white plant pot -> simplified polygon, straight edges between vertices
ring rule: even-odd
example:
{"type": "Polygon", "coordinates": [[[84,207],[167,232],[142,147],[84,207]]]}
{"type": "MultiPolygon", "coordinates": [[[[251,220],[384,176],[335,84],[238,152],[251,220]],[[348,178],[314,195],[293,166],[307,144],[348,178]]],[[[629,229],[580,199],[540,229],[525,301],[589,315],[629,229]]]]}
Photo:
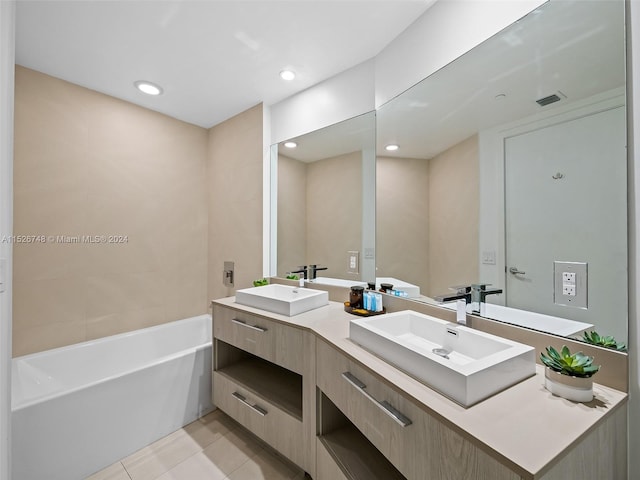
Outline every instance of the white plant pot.
{"type": "Polygon", "coordinates": [[[565,375],[555,371],[545,366],[545,388],[553,394],[575,402],[590,402],[593,398],[593,377],[588,377],[584,378],[565,375]]]}

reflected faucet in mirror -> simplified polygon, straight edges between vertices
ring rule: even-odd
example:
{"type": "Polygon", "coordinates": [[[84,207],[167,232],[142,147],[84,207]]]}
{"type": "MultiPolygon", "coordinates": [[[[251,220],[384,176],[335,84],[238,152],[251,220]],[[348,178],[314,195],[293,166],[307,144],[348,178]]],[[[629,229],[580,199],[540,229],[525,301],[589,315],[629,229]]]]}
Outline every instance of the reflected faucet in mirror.
{"type": "Polygon", "coordinates": [[[457,323],[465,325],[466,323],[467,304],[472,304],[471,314],[485,315],[485,311],[486,297],[489,295],[502,293],[502,289],[496,288],[487,288],[490,284],[472,284],[470,285],[456,286],[450,287],[453,293],[433,296],[434,300],[440,303],[445,303],[453,301],[457,301],[456,316],[457,323]]]}
{"type": "Polygon", "coordinates": [[[302,274],[303,280],[315,280],[317,276],[317,272],[320,271],[327,270],[329,267],[320,267],[316,264],[311,264],[307,267],[306,265],[297,267],[296,266],[297,270],[292,270],[289,274],[302,274]]]}
{"type": "Polygon", "coordinates": [[[329,268],[327,267],[319,267],[315,264],[310,264],[309,267],[309,279],[311,280],[315,280],[317,275],[317,272],[320,271],[326,270],[329,268]]]}

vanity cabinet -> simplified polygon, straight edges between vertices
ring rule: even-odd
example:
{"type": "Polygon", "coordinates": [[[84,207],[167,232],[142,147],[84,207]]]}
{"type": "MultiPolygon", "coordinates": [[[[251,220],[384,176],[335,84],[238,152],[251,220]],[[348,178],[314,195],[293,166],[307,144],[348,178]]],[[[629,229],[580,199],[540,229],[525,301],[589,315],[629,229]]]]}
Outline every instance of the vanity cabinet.
{"type": "Polygon", "coordinates": [[[570,478],[626,480],[626,442],[627,394],[601,385],[594,386],[595,400],[589,404],[576,404],[552,395],[543,388],[544,370],[538,367],[535,375],[469,408],[465,408],[451,401],[358,346],[348,338],[350,317],[339,302],[293,317],[269,313],[236,304],[232,297],[213,301],[214,368],[213,379],[213,401],[215,405],[303,469],[315,480],[415,480],[427,478],[465,480],[552,480],[570,478]]]}
{"type": "Polygon", "coordinates": [[[227,414],[301,468],[308,472],[315,472],[315,457],[313,433],[315,426],[315,410],[311,406],[315,387],[314,354],[315,337],[309,332],[295,326],[284,324],[250,313],[213,304],[214,363],[213,368],[213,403],[227,414]],[[304,355],[305,350],[312,355],[304,355]]]}
{"type": "MultiPolygon", "coordinates": [[[[319,388],[348,419],[358,431],[362,433],[375,448],[379,455],[389,460],[404,477],[412,479],[424,478],[427,471],[434,478],[505,480],[517,480],[519,476],[472,444],[450,426],[424,411],[400,392],[393,389],[378,378],[368,369],[349,359],[343,354],[323,341],[317,341],[317,383],[319,388]]],[[[364,445],[367,452],[365,457],[371,458],[371,449],[364,445]]]]}
{"type": "Polygon", "coordinates": [[[303,337],[304,333],[302,329],[276,322],[260,316],[237,310],[216,307],[214,309],[213,337],[231,345],[281,366],[299,374],[303,374],[303,337]]]}

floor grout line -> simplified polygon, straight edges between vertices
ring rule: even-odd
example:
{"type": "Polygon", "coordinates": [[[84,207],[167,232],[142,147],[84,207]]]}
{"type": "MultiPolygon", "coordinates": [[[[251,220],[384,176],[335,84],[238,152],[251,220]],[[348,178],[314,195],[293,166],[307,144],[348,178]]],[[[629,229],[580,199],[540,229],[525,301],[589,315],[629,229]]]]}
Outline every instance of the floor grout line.
{"type": "Polygon", "coordinates": [[[223,480],[228,480],[233,473],[244,466],[246,464],[264,450],[264,448],[260,446],[260,450],[250,457],[247,458],[243,463],[233,470],[226,475],[223,480]]]}
{"type": "Polygon", "coordinates": [[[122,466],[122,467],[129,478],[130,480],[134,480],[133,479],[127,469],[125,465],[124,466],[124,462],[120,461],[120,463],[122,466]]]}

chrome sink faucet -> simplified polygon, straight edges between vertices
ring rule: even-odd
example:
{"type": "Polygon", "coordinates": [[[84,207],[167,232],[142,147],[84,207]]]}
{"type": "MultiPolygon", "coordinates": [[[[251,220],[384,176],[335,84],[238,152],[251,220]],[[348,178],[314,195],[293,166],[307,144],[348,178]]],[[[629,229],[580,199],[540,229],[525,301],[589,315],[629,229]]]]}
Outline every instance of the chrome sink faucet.
{"type": "Polygon", "coordinates": [[[504,291],[502,289],[494,288],[487,288],[490,284],[471,284],[471,293],[472,313],[477,314],[481,316],[486,316],[486,296],[494,294],[500,294],[504,291]]]}
{"type": "Polygon", "coordinates": [[[301,278],[305,280],[308,278],[307,275],[308,270],[306,265],[302,266],[298,266],[297,269],[298,270],[293,270],[290,272],[288,273],[295,274],[302,274],[301,278]]]}
{"type": "Polygon", "coordinates": [[[437,295],[433,297],[436,302],[443,303],[447,303],[452,301],[456,301],[456,320],[458,324],[466,325],[466,305],[471,302],[471,285],[467,286],[454,286],[449,288],[454,292],[447,294],[437,295]]]}
{"type": "Polygon", "coordinates": [[[445,303],[453,301],[457,301],[456,312],[456,320],[458,324],[466,325],[466,309],[468,304],[472,304],[472,309],[471,313],[485,316],[486,296],[493,294],[498,294],[502,293],[502,289],[492,288],[487,288],[490,284],[470,284],[472,285],[454,286],[449,288],[455,292],[449,294],[437,295],[432,298],[440,303],[445,303]]]}

